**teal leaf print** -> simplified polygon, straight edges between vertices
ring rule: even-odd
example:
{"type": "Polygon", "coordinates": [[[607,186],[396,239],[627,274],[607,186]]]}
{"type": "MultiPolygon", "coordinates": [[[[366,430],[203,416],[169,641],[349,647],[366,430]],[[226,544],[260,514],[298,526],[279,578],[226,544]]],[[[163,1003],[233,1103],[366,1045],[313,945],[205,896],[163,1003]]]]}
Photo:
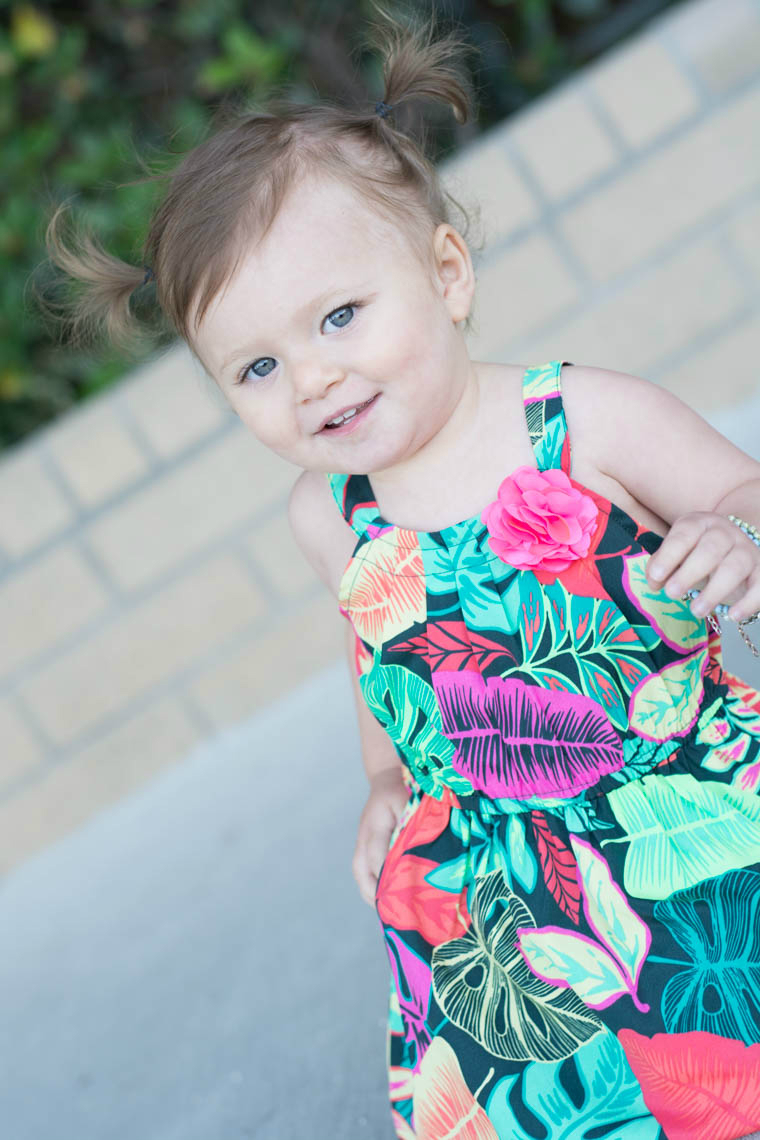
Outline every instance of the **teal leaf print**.
{"type": "Polygon", "coordinates": [[[467,880],[467,873],[471,859],[470,852],[465,852],[459,856],[438,865],[424,876],[425,881],[439,889],[453,893],[458,894],[462,891],[463,885],[467,880]]]}
{"type": "Polygon", "coordinates": [[[654,905],[654,918],[665,924],[688,961],[651,957],[651,961],[666,962],[683,968],[666,983],[662,997],[662,1015],[668,1033],[703,1031],[751,1044],[757,1042],[757,1026],[760,1021],[760,872],[739,869],[694,885],[654,905]]]}
{"type": "Polygon", "coordinates": [[[358,680],[365,700],[378,721],[384,726],[397,747],[407,759],[412,772],[422,790],[440,800],[445,786],[467,795],[472,791],[472,785],[467,778],[454,771],[451,764],[455,749],[441,730],[441,719],[434,691],[431,686],[409,670],[399,666],[381,664],[376,651],[373,664],[368,672],[359,675],[358,680]]]}
{"type": "Polygon", "coordinates": [[[626,836],[602,841],[602,847],[609,843],[628,843],[624,867],[624,884],[627,895],[649,899],[664,899],[676,891],[734,868],[756,861],[760,845],[760,800],[726,784],[707,780],[697,780],[689,774],[658,775],[651,774],[612,790],[607,801],[626,836]]]}
{"type": "Polygon", "coordinates": [[[536,925],[526,905],[507,885],[502,871],[492,871],[476,883],[470,908],[473,923],[463,936],[435,947],[432,957],[433,987],[437,1003],[445,1015],[495,1056],[511,1060],[559,1060],[569,1056],[603,1027],[596,1014],[568,989],[547,984],[530,972],[516,945],[517,929],[536,925]]]}
{"type": "Polygon", "coordinates": [[[591,801],[581,801],[568,805],[562,813],[565,826],[569,832],[588,834],[597,831],[614,829],[615,824],[600,817],[595,802],[591,801]]]}
{"type": "MultiPolygon", "coordinates": [[[[560,1062],[534,1063],[526,1067],[522,1081],[522,1102],[544,1127],[546,1136],[554,1140],[587,1140],[592,1135],[601,1140],[659,1140],[661,1127],[648,1110],[638,1082],[615,1035],[606,1029],[578,1049],[572,1059],[582,1097],[579,1104],[568,1094],[566,1082],[560,1080],[560,1062]]],[[[535,1140],[535,1132],[527,1133],[516,1120],[509,1096],[520,1080],[518,1075],[506,1077],[496,1084],[486,1104],[486,1111],[498,1134],[511,1140],[535,1140]]]]}
{"type": "Polygon", "coordinates": [[[509,815],[507,822],[507,842],[510,858],[510,865],[514,876],[527,892],[533,892],[537,879],[537,861],[531,849],[526,840],[525,826],[521,818],[516,815],[509,815]]]}
{"type": "Polygon", "coordinates": [[[506,842],[502,843],[497,831],[493,829],[486,831],[474,813],[475,826],[467,829],[463,826],[463,819],[468,817],[458,809],[452,809],[450,820],[451,829],[462,841],[467,848],[460,856],[441,864],[425,876],[426,881],[440,889],[456,893],[461,891],[463,883],[471,879],[473,874],[484,875],[493,870],[501,870],[510,886],[515,879],[529,892],[534,889],[537,877],[537,866],[535,858],[525,839],[524,825],[517,815],[508,816],[506,824],[506,842]]]}

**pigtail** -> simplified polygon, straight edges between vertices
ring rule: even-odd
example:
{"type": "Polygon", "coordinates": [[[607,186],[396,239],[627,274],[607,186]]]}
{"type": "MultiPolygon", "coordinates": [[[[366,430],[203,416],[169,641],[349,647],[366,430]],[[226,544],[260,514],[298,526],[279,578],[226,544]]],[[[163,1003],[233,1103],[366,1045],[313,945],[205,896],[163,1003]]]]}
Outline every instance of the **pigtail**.
{"type": "Polygon", "coordinates": [[[54,213],[46,230],[46,243],[50,262],[61,272],[53,287],[39,298],[48,315],[65,327],[67,340],[79,345],[90,342],[104,334],[116,346],[134,348],[136,342],[144,339],[146,331],[144,323],[133,311],[133,296],[151,283],[153,272],[149,267],[132,265],[108,253],[88,231],[73,228],[69,206],[61,205],[54,213]]]}
{"type": "MultiPolygon", "coordinates": [[[[440,35],[434,11],[425,20],[403,24],[376,2],[372,5],[383,19],[371,24],[369,36],[372,47],[382,58],[385,87],[382,103],[393,112],[414,99],[427,98],[450,106],[458,123],[463,124],[472,116],[473,98],[469,82],[462,64],[465,54],[476,50],[454,30],[445,35],[440,35]]],[[[381,112],[374,117],[381,131],[385,125],[394,128],[390,115],[381,112]]]]}

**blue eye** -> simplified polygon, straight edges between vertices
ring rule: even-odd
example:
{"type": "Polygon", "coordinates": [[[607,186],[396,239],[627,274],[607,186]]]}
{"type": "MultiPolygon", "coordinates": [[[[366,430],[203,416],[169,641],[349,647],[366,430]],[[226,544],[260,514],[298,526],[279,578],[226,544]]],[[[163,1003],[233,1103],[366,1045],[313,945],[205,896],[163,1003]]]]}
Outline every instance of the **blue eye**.
{"type": "MultiPolygon", "coordinates": [[[[345,305],[331,312],[325,319],[326,321],[331,320],[335,314],[344,314],[359,307],[358,302],[350,302],[345,305]]],[[[353,312],[351,315],[343,324],[337,324],[337,327],[341,328],[346,326],[353,318],[353,312]]]]}
{"type": "MultiPolygon", "coordinates": [[[[325,317],[325,321],[331,321],[336,328],[345,328],[351,323],[355,312],[363,306],[363,302],[357,301],[349,301],[349,302],[332,311],[325,317]],[[350,314],[342,323],[333,322],[333,317],[350,314]]],[[[275,359],[270,357],[259,358],[245,367],[239,377],[238,383],[244,382],[251,373],[256,379],[264,379],[271,373],[276,365],[275,359]],[[261,372],[256,369],[261,364],[270,364],[266,371],[261,372]]]]}
{"type": "Polygon", "coordinates": [[[252,371],[257,378],[265,378],[273,369],[275,365],[274,359],[270,357],[265,358],[260,358],[248,366],[247,367],[241,377],[241,380],[245,380],[252,371]],[[261,363],[265,363],[270,362],[272,366],[267,372],[261,372],[255,371],[256,367],[261,363]]]}

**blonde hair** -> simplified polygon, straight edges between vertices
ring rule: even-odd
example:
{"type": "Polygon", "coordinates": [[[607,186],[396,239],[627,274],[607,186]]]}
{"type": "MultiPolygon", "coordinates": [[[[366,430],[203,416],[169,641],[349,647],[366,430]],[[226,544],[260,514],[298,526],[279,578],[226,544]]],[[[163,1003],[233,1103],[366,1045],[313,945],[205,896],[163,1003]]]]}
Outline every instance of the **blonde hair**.
{"type": "Polygon", "coordinates": [[[303,174],[316,172],[348,184],[400,230],[422,262],[432,269],[432,234],[439,223],[451,222],[451,205],[461,213],[463,237],[472,227],[466,211],[442,186],[437,170],[425,153],[425,134],[419,146],[412,136],[389,120],[419,97],[450,105],[460,125],[471,116],[470,86],[459,63],[470,46],[454,32],[439,37],[434,17],[404,26],[376,3],[381,20],[371,26],[368,41],[381,55],[385,85],[382,108],[359,109],[328,104],[304,105],[276,95],[264,109],[238,115],[187,154],[169,176],[165,195],[155,211],[146,236],[142,265],[131,265],[105,251],[89,234],[73,231],[67,225],[68,206],[57,209],[46,231],[50,259],[77,285],[65,306],[74,340],[103,331],[117,344],[128,345],[145,330],[134,310],[133,295],[153,278],[157,305],[166,322],[192,346],[193,335],[215,295],[233,273],[244,242],[265,237],[289,189],[303,174]]]}

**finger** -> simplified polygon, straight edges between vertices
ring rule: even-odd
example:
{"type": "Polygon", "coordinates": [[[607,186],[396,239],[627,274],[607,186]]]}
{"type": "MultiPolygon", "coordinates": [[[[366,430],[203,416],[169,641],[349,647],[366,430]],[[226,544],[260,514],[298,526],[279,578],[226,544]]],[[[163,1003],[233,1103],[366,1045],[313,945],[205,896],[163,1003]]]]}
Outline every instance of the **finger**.
{"type": "Polygon", "coordinates": [[[727,598],[732,595],[734,590],[745,582],[747,577],[747,568],[740,554],[739,556],[728,556],[712,574],[708,583],[698,596],[692,603],[691,610],[697,616],[702,617],[713,610],[719,603],[725,603],[727,598]]]}
{"type": "Polygon", "coordinates": [[[367,864],[370,872],[377,881],[380,874],[388,852],[389,842],[391,831],[384,830],[382,831],[376,831],[371,834],[367,846],[367,864]]]}
{"type": "Polygon", "coordinates": [[[648,560],[646,571],[648,578],[655,583],[662,583],[674,572],[698,541],[704,527],[694,521],[685,519],[676,520],[657,551],[648,560]]]}
{"type": "Polygon", "coordinates": [[[670,598],[679,598],[690,589],[694,588],[701,579],[709,578],[728,557],[732,549],[736,549],[733,537],[718,529],[704,531],[695,546],[673,573],[663,584],[663,588],[670,598]]]}
{"type": "Polygon", "coordinates": [[[366,862],[366,858],[363,853],[355,855],[352,864],[352,872],[361,896],[363,900],[370,905],[374,905],[374,899],[376,883],[376,879],[372,876],[366,862]]]}
{"type": "Polygon", "coordinates": [[[728,616],[731,621],[742,621],[760,611],[760,570],[756,570],[749,577],[747,590],[742,597],[736,601],[729,611],[728,616]]]}

